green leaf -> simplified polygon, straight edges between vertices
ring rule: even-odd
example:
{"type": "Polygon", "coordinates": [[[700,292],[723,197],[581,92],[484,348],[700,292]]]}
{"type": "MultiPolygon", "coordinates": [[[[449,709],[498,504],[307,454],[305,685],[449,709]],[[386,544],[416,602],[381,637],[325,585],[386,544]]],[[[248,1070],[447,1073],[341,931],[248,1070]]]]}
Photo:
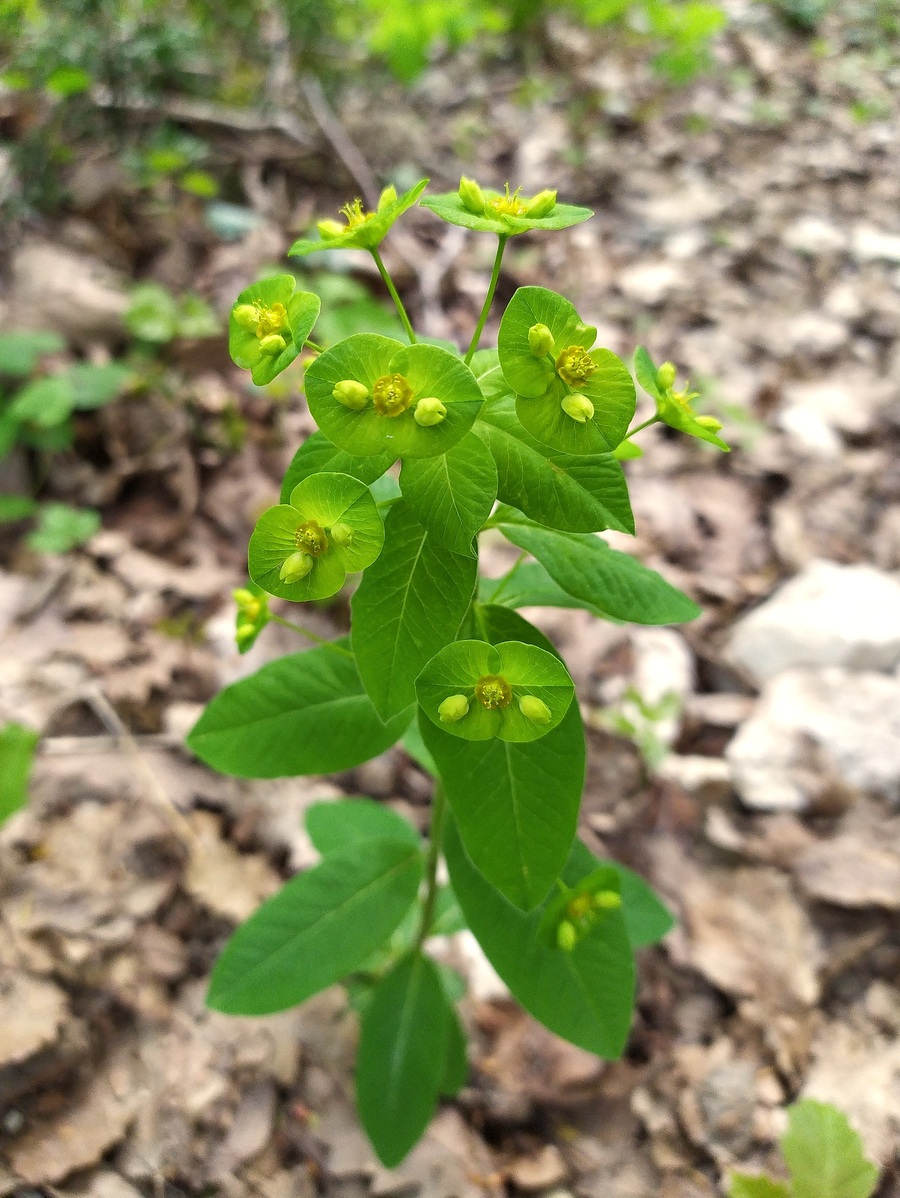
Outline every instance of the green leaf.
{"type": "Polygon", "coordinates": [[[125,318],[127,328],[136,339],[156,344],[163,344],[172,340],[179,334],[180,308],[175,298],[162,285],[147,282],[136,286],[131,293],[131,302],[125,318]]]}
{"type": "Polygon", "coordinates": [[[37,379],[23,387],[16,395],[8,409],[8,415],[19,421],[26,421],[40,429],[47,429],[60,424],[68,417],[74,406],[75,397],[74,386],[67,375],[54,375],[37,379]]]}
{"type": "Polygon", "coordinates": [[[541,739],[518,744],[495,738],[487,741],[466,741],[439,730],[424,714],[419,718],[422,735],[439,768],[448,799],[473,862],[493,886],[517,906],[528,911],[543,900],[566,859],[574,837],[584,777],[584,734],[577,705],[573,703],[560,724],[541,739]]]}
{"type": "Polygon", "coordinates": [[[509,391],[505,396],[487,403],[473,429],[490,451],[497,467],[499,500],[518,509],[537,522],[569,532],[590,532],[611,529],[634,534],[634,524],[624,475],[617,459],[610,454],[571,455],[554,450],[531,437],[520,424],[516,411],[516,398],[509,391]]]}
{"type": "Polygon", "coordinates": [[[320,431],[316,431],[297,450],[287,470],[282,483],[280,498],[281,503],[288,503],[292,492],[298,483],[317,473],[328,472],[348,475],[367,485],[371,485],[385,473],[393,463],[394,459],[390,453],[364,457],[356,457],[337,448],[320,431]]]}
{"type": "MultiPolygon", "coordinates": [[[[612,1060],[621,1054],[630,1028],[635,984],[633,956],[621,911],[610,911],[568,952],[558,949],[541,928],[545,913],[545,904],[526,914],[505,899],[477,870],[464,849],[455,820],[450,821],[445,838],[445,853],[453,885],[469,925],[494,968],[525,1008],[551,1031],[590,1052],[612,1060]]],[[[585,874],[571,854],[561,873],[566,885],[575,886],[585,874]]]]}
{"type": "Polygon", "coordinates": [[[37,552],[56,554],[64,553],[84,543],[99,530],[101,523],[99,513],[90,509],[81,509],[58,503],[46,503],[39,506],[37,525],[27,538],[28,545],[37,552]]]}
{"type": "Polygon", "coordinates": [[[306,814],[306,827],[315,848],[324,855],[338,851],[352,844],[382,839],[402,840],[417,848],[421,846],[419,833],[407,820],[385,805],[366,798],[349,798],[336,801],[325,801],[311,805],[306,814]]]}
{"type": "Polygon", "coordinates": [[[664,399],[664,392],[660,389],[657,379],[658,368],[654,364],[648,352],[644,346],[637,346],[634,355],[634,365],[636,377],[639,384],[655,401],[660,402],[664,399]]]}
{"type": "Polygon", "coordinates": [[[82,363],[70,367],[66,375],[73,387],[73,397],[72,406],[79,410],[93,410],[106,405],[119,395],[133,376],[133,371],[128,367],[119,363],[110,363],[98,366],[82,363]]]}
{"type": "Polygon", "coordinates": [[[207,1002],[210,1007],[229,1014],[264,1015],[289,1008],[336,982],[356,968],[391,935],[413,904],[422,878],[422,855],[404,840],[381,840],[355,843],[326,857],[320,865],[291,879],[277,894],[267,901],[231,936],[213,970],[207,1002]]]}
{"type": "Polygon", "coordinates": [[[438,889],[431,926],[429,930],[429,936],[448,936],[464,930],[467,926],[452,887],[445,885],[438,889]]]}
{"type": "Polygon", "coordinates": [[[444,1070],[438,1090],[443,1097],[455,1097],[467,1082],[469,1070],[466,1035],[455,1009],[450,1007],[449,1014],[447,1042],[444,1070]]]}
{"type": "Polygon", "coordinates": [[[605,613],[593,605],[570,595],[558,586],[539,562],[525,562],[516,569],[514,574],[495,579],[479,578],[479,601],[484,604],[500,604],[510,608],[533,607],[543,606],[586,610],[598,618],[606,619],[605,613]]]}
{"type": "Polygon", "coordinates": [[[658,370],[644,347],[639,345],[634,356],[635,372],[640,385],[655,400],[659,419],[670,427],[713,445],[725,452],[730,452],[730,447],[717,433],[722,424],[711,417],[698,416],[692,409],[692,401],[698,397],[698,393],[687,390],[676,392],[673,385],[663,388],[659,383],[658,370]]]}
{"type": "Polygon", "coordinates": [[[599,866],[613,869],[618,877],[622,904],[622,913],[632,948],[636,949],[657,943],[671,930],[676,920],[648,884],[638,875],[626,867],[616,862],[597,858],[578,839],[574,844],[569,860],[570,865],[583,876],[587,876],[599,866]]]}
{"type": "Polygon", "coordinates": [[[357,1102],[362,1123],[382,1163],[389,1168],[398,1164],[421,1136],[434,1114],[444,1077],[450,1023],[448,1006],[435,964],[418,952],[405,957],[383,978],[362,1017],[356,1080],[357,1102]]]}
{"type": "Polygon", "coordinates": [[[445,454],[422,459],[407,459],[403,464],[400,477],[401,491],[418,519],[437,542],[460,554],[474,555],[473,540],[490,513],[497,495],[497,471],[491,454],[477,437],[468,434],[445,454]]]}
{"type": "Polygon", "coordinates": [[[0,334],[0,376],[15,377],[26,377],[34,372],[41,357],[45,355],[61,351],[65,348],[65,340],[55,333],[45,332],[26,333],[22,332],[0,334]]]}
{"type": "Polygon", "coordinates": [[[14,522],[32,516],[37,508],[36,501],[26,496],[11,494],[0,494],[0,523],[14,522]]]}
{"type": "Polygon", "coordinates": [[[791,1189],[786,1183],[773,1180],[764,1175],[752,1175],[732,1173],[729,1180],[729,1193],[732,1198],[791,1198],[791,1189]]]}
{"type": "Polygon", "coordinates": [[[275,275],[258,281],[241,292],[231,310],[229,326],[229,352],[236,365],[250,370],[253,383],[260,387],[268,384],[295,360],[318,317],[321,305],[318,297],[311,292],[295,291],[296,281],[293,275],[275,275]],[[265,352],[262,347],[268,335],[280,336],[284,345],[277,353],[265,352]],[[257,314],[256,323],[251,319],[254,308],[257,314]],[[244,312],[248,319],[241,319],[244,312]]]}
{"type": "Polygon", "coordinates": [[[466,614],[476,581],[477,560],[458,555],[435,543],[402,500],[392,506],[385,521],[385,546],[379,558],[366,572],[352,601],[352,638],[360,675],[375,708],[385,720],[404,710],[415,698],[415,679],[427,662],[443,647],[454,640],[466,614]]]}
{"type": "Polygon", "coordinates": [[[27,784],[34,754],[39,738],[37,733],[19,724],[11,722],[0,728],[0,825],[27,802],[27,784]]]}
{"type": "Polygon", "coordinates": [[[395,457],[427,457],[444,454],[460,441],[470,429],[483,403],[482,395],[473,374],[460,358],[440,347],[421,343],[407,347],[395,340],[373,334],[359,334],[342,341],[318,357],[305,371],[305,386],[310,411],[323,433],[338,447],[358,457],[392,452],[395,457]],[[376,382],[400,375],[408,387],[408,407],[394,415],[379,414],[374,405],[376,382]],[[356,411],[345,406],[333,395],[337,384],[349,381],[362,384],[370,394],[365,406],[356,411]],[[436,398],[446,407],[445,419],[434,425],[422,428],[414,416],[416,405],[425,398],[436,398]]]}
{"type": "Polygon", "coordinates": [[[479,640],[460,640],[444,648],[427,663],[416,681],[416,692],[423,711],[437,728],[468,741],[484,741],[496,737],[514,743],[534,741],[546,735],[562,721],[574,695],[574,686],[565,666],[555,654],[533,645],[516,641],[502,642],[495,646],[479,640]],[[459,700],[458,709],[447,716],[444,705],[452,699],[459,700]],[[492,698],[484,689],[485,685],[496,692],[492,698]]]}
{"type": "Polygon", "coordinates": [[[868,1198],[875,1191],[878,1181],[878,1169],[866,1157],[861,1137],[851,1126],[845,1115],[834,1106],[805,1098],[788,1108],[788,1129],[781,1141],[782,1151],[791,1173],[791,1189],[793,1198],[868,1198]]]}
{"type": "MultiPolygon", "coordinates": [[[[377,210],[373,213],[363,213],[361,206],[354,214],[353,223],[348,222],[340,232],[327,233],[319,222],[320,240],[300,239],[292,245],[288,253],[294,257],[324,250],[353,248],[374,249],[383,240],[392,224],[418,201],[429,180],[423,179],[407,192],[398,197],[394,188],[388,188],[382,191],[377,210]]],[[[345,206],[353,211],[354,204],[345,206]]],[[[342,208],[341,215],[349,215],[342,208]]]]}
{"type": "Polygon", "coordinates": [[[689,621],[700,615],[700,608],[683,593],[636,559],[612,549],[600,538],[592,534],[565,533],[533,525],[511,509],[502,509],[494,517],[507,539],[536,558],[560,587],[570,595],[591,604],[613,619],[651,625],[675,624],[689,621]]]}
{"type": "Polygon", "coordinates": [[[326,598],[340,591],[347,574],[362,571],[378,557],[384,541],[384,528],[373,496],[364,483],[346,474],[319,473],[302,480],[291,492],[290,502],[264,511],[251,535],[248,551],[248,568],[251,579],[270,594],[298,602],[326,598]],[[286,562],[305,553],[308,573],[296,580],[289,580],[281,576],[286,562]]]}
{"type": "Polygon", "coordinates": [[[400,738],[413,713],[404,711],[384,725],[365,693],[352,656],[342,650],[346,641],[283,657],[221,691],[210,703],[188,737],[187,744],[202,761],[223,773],[259,778],[332,773],[349,769],[383,752],[400,738]]]}
{"type": "Polygon", "coordinates": [[[421,206],[429,209],[446,222],[475,231],[490,232],[504,237],[532,231],[549,230],[560,230],[588,220],[593,214],[592,210],[561,203],[557,203],[550,214],[541,218],[530,218],[523,215],[504,214],[491,208],[491,201],[504,199],[501,193],[484,187],[483,194],[488,205],[484,213],[474,213],[464,206],[457,192],[425,196],[421,206]]]}

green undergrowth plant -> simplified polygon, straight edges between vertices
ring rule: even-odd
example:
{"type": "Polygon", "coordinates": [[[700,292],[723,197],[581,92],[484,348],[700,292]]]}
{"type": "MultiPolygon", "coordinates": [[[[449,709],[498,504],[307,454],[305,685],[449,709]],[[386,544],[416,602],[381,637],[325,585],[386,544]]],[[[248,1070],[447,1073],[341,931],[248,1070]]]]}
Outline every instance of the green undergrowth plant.
{"type": "Polygon", "coordinates": [[[15,722],[8,722],[0,727],[0,826],[25,804],[27,799],[27,784],[38,739],[37,733],[15,722]]]}
{"type": "Polygon", "coordinates": [[[635,950],[666,935],[673,918],[645,882],[615,861],[598,859],[575,835],[585,774],[585,734],[571,676],[553,644],[516,609],[533,606],[582,608],[603,619],[662,625],[692,620],[700,611],[689,597],[597,533],[635,531],[621,459],[641,454],[633,435],[658,420],[723,449],[714,418],[693,415],[690,390],[677,388],[675,367],[638,352],[637,379],[656,404],[655,414],[635,425],[636,390],[630,372],[566,298],[538,285],[519,288],[502,314],[497,349],[479,348],[509,239],[524,233],[561,230],[590,218],[591,211],[561,203],[552,189],[531,197],[488,190],[465,178],[456,193],[423,196],[426,179],[401,196],[389,186],[373,213],[355,201],[292,248],[295,255],[348,246],[370,252],[396,304],[405,338],[358,332],[322,351],[311,339],[321,302],[288,275],[266,278],[242,291],[230,315],[231,356],[262,386],[305,354],[305,394],[318,430],[298,448],[285,477],[280,502],[262,514],[249,541],[249,584],[235,593],[237,646],[246,652],[271,621],[286,623],[317,646],[269,663],[215,696],[189,735],[189,745],[204,762],[229,774],[260,778],[346,771],[399,743],[435,778],[427,842],[395,812],[362,797],[312,807],[307,826],[322,863],[292,879],[232,935],[214,969],[207,1001],[214,1009],[237,1015],[261,1015],[290,1007],[341,981],[361,1017],[356,1091],[362,1121],[383,1163],[397,1165],[423,1133],[441,1096],[456,1094],[467,1078],[465,1039],[455,1007],[461,981],[431,957],[431,938],[468,927],[519,1002],[553,1032],[604,1058],[620,1056],[628,1036],[635,995],[635,950]],[[378,249],[391,224],[418,201],[444,220],[496,238],[497,252],[484,304],[467,349],[418,337],[378,249]],[[301,604],[329,598],[361,573],[352,596],[350,634],[328,642],[271,609],[271,596],[301,604]],[[482,537],[506,540],[519,554],[499,580],[478,575],[482,537]]]}

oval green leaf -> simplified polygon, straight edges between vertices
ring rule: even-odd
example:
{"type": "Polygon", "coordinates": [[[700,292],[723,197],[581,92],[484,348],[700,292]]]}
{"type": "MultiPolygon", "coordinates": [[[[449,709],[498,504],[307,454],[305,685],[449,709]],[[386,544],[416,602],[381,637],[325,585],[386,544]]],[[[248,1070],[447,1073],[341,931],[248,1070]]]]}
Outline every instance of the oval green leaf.
{"type": "Polygon", "coordinates": [[[489,515],[497,496],[497,470],[490,452],[476,436],[469,434],[445,454],[422,459],[407,459],[403,464],[400,477],[401,491],[418,519],[437,542],[460,554],[473,555],[473,539],[489,515]]]}
{"type": "Polygon", "coordinates": [[[313,804],[306,813],[306,827],[315,848],[324,855],[339,851],[351,844],[381,839],[404,840],[414,847],[420,847],[420,834],[407,820],[385,805],[366,798],[348,798],[336,801],[324,801],[313,804]]]}

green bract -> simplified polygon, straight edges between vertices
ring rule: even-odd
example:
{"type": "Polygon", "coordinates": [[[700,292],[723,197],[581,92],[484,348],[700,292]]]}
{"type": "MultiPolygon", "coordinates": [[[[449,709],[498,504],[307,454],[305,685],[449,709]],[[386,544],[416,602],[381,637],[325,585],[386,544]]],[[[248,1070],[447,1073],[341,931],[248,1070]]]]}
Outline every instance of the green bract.
{"type": "Polygon", "coordinates": [[[262,514],[251,537],[249,548],[249,573],[255,583],[271,594],[298,602],[326,598],[340,591],[347,574],[364,569],[378,557],[384,541],[384,529],[372,495],[364,484],[346,474],[322,473],[303,480],[293,489],[289,503],[276,506],[262,514]]]}
{"type": "Polygon", "coordinates": [[[512,641],[493,646],[482,641],[466,640],[449,645],[428,662],[417,680],[416,687],[419,703],[430,720],[440,728],[465,740],[480,741],[496,737],[509,742],[528,742],[544,736],[561,722],[572,701],[574,687],[565,667],[557,657],[532,645],[512,641]]]}
{"type": "Polygon", "coordinates": [[[348,338],[324,353],[306,369],[305,382],[309,409],[326,438],[350,454],[362,457],[386,453],[395,457],[424,458],[446,453],[470,431],[483,401],[475,376],[459,358],[437,346],[422,344],[407,346],[393,339],[371,334],[359,334],[348,338]],[[335,397],[335,389],[347,381],[362,384],[371,396],[363,408],[350,408],[335,397]],[[418,403],[425,398],[440,400],[447,413],[438,423],[423,426],[414,419],[418,403]]]}
{"type": "Polygon", "coordinates": [[[515,293],[501,321],[498,339],[499,362],[508,387],[517,395],[516,412],[525,430],[540,442],[567,453],[581,455],[613,451],[624,438],[635,410],[635,389],[630,374],[619,358],[607,349],[592,349],[596,336],[596,329],[582,322],[573,304],[553,292],[539,287],[523,287],[515,293]],[[537,325],[549,330],[554,342],[549,353],[538,356],[532,347],[537,339],[529,334],[537,325]]]}
{"type": "Polygon", "coordinates": [[[659,419],[672,428],[709,443],[726,452],[730,452],[730,446],[717,435],[722,423],[713,417],[699,416],[692,411],[691,404],[699,393],[687,391],[679,392],[674,390],[675,370],[667,363],[657,369],[644,346],[638,346],[634,356],[635,371],[639,385],[655,400],[659,419]]]}
{"type": "Polygon", "coordinates": [[[376,211],[367,213],[363,210],[362,201],[357,199],[341,208],[341,214],[345,219],[343,223],[333,220],[318,221],[319,240],[301,239],[294,243],[288,252],[292,255],[299,256],[327,249],[375,249],[384,238],[392,224],[405,212],[417,202],[429,180],[423,179],[400,197],[392,185],[382,191],[376,211]]]}
{"type": "Polygon", "coordinates": [[[252,581],[245,586],[234,591],[232,596],[237,606],[235,625],[235,639],[240,654],[246,653],[251,648],[271,617],[268,607],[268,599],[266,593],[252,581]]]}
{"type": "Polygon", "coordinates": [[[321,305],[318,297],[310,292],[295,291],[296,281],[292,275],[278,275],[260,281],[241,292],[231,312],[229,324],[229,352],[236,365],[250,370],[253,382],[259,386],[269,383],[296,359],[318,317],[321,305]]]}
{"type": "Polygon", "coordinates": [[[422,206],[430,209],[444,221],[476,231],[490,232],[504,237],[536,230],[560,230],[585,221],[594,214],[590,209],[555,202],[555,192],[544,192],[530,199],[519,195],[521,188],[511,195],[507,186],[504,193],[479,188],[477,184],[467,188],[473,181],[463,180],[459,191],[430,196],[423,199],[422,206]],[[532,214],[527,213],[532,204],[532,214]]]}

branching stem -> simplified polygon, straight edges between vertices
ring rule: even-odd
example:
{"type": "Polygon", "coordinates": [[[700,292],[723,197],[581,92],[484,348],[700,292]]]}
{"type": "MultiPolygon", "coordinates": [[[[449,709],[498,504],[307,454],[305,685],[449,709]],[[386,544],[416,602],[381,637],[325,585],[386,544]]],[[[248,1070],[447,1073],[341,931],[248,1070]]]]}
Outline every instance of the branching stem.
{"type": "Polygon", "coordinates": [[[640,431],[660,421],[660,416],[656,414],[630,430],[626,434],[624,440],[627,440],[640,431]]]}
{"type": "Polygon", "coordinates": [[[497,603],[499,597],[504,590],[523,562],[527,555],[526,551],[523,550],[519,555],[516,561],[506,575],[503,576],[496,590],[491,598],[491,603],[497,603]]]}
{"type": "Polygon", "coordinates": [[[509,235],[499,235],[499,241],[487,294],[479,319],[465,358],[465,364],[469,364],[476,351],[490,311],[499,279],[503,255],[509,235]]]}
{"type": "Polygon", "coordinates": [[[327,647],[344,656],[352,658],[353,654],[348,650],[332,641],[313,632],[298,624],[270,612],[270,620],[285,627],[318,644],[327,647]]]}

